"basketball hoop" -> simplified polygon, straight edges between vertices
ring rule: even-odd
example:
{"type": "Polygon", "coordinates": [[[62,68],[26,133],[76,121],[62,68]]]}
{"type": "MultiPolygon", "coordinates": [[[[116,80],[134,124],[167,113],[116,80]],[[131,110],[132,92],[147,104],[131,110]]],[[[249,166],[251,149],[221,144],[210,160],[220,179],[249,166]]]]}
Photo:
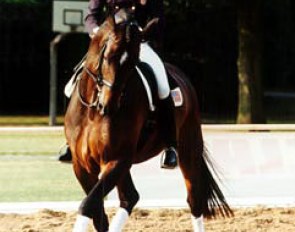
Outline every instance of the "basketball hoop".
{"type": "Polygon", "coordinates": [[[75,32],[79,32],[86,33],[86,31],[84,25],[84,20],[86,16],[88,4],[89,0],[54,0],[53,3],[53,31],[56,32],[62,33],[75,32]]]}

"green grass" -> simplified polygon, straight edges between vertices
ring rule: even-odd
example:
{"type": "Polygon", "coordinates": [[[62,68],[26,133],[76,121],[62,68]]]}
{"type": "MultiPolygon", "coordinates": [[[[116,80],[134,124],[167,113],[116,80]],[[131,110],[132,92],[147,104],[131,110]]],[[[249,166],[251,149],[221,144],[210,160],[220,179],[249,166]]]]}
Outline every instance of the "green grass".
{"type": "Polygon", "coordinates": [[[23,202],[46,201],[74,201],[83,199],[84,194],[73,172],[71,164],[64,164],[57,161],[57,160],[47,156],[40,157],[32,156],[0,156],[0,202],[23,202]]]}
{"type": "MultiPolygon", "coordinates": [[[[63,130],[55,131],[0,131],[0,202],[16,202],[39,201],[70,201],[81,200],[84,194],[73,172],[71,164],[64,164],[57,161],[57,157],[60,149],[65,143],[65,138],[63,130]]],[[[27,126],[31,127],[48,125],[48,118],[37,116],[2,116],[0,119],[0,126],[4,127],[7,126],[27,126]]],[[[62,118],[57,119],[62,126],[62,118]]]]}
{"type": "Polygon", "coordinates": [[[57,131],[50,131],[46,132],[40,131],[42,132],[36,131],[0,131],[0,156],[9,154],[22,155],[56,155],[57,157],[59,151],[66,141],[65,139],[64,132],[61,130],[57,131]]]}
{"type": "MultiPolygon", "coordinates": [[[[0,116],[0,126],[45,126],[49,125],[49,118],[48,116],[44,116],[26,115],[16,115],[14,116],[0,116]]],[[[63,116],[59,116],[56,118],[57,124],[58,125],[63,125],[63,116]]]]}

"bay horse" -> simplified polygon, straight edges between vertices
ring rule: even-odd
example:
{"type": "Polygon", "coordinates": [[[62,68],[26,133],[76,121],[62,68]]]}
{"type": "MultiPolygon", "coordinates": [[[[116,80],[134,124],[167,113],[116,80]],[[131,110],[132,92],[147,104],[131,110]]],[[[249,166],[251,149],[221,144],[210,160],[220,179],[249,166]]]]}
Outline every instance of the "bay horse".
{"type": "MultiPolygon", "coordinates": [[[[155,21],[142,30],[138,26],[133,20],[129,20],[127,10],[121,9],[118,13],[123,14],[124,22],[116,23],[113,15],[108,16],[101,26],[99,31],[91,40],[83,70],[77,82],[66,112],[64,125],[66,138],[73,156],[73,170],[86,195],[79,208],[78,214],[73,231],[78,232],[85,232],[91,218],[96,230],[100,232],[113,231],[121,231],[125,223],[139,199],[139,194],[134,185],[130,171],[133,164],[138,164],[158,155],[165,148],[164,139],[165,133],[162,129],[157,111],[151,112],[145,89],[136,67],[139,63],[139,51],[142,38],[148,35],[155,21]],[[120,206],[110,225],[104,207],[104,199],[111,190],[117,188],[120,206]]],[[[175,109],[179,162],[187,190],[187,200],[192,216],[194,231],[204,231],[203,217],[213,217],[217,215],[230,216],[232,212],[210,170],[211,162],[209,162],[203,142],[197,96],[193,87],[189,80],[180,69],[170,64],[166,64],[167,72],[171,77],[170,82],[171,86],[179,86],[183,95],[183,105],[175,109]]],[[[158,97],[155,97],[155,105],[157,106],[158,97]]]]}

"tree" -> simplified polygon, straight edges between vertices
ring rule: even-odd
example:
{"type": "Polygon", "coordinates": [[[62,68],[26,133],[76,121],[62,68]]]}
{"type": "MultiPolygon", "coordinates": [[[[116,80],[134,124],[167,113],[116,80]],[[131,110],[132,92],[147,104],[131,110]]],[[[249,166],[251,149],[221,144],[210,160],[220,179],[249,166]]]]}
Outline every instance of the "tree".
{"type": "Polygon", "coordinates": [[[238,20],[239,42],[238,74],[239,82],[239,99],[238,108],[237,123],[265,123],[265,119],[263,105],[262,76],[262,63],[263,45],[262,41],[263,37],[262,32],[262,16],[263,0],[239,0],[237,5],[238,9],[238,20]]]}

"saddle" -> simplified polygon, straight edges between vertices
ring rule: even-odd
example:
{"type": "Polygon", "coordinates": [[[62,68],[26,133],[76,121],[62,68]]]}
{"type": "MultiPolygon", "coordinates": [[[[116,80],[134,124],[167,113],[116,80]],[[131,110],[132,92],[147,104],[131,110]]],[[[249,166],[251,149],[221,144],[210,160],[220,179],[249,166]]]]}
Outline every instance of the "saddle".
{"type": "MultiPolygon", "coordinates": [[[[149,102],[149,107],[151,111],[155,111],[155,107],[156,108],[154,104],[155,100],[153,99],[157,99],[157,85],[156,78],[152,69],[149,64],[140,61],[136,68],[139,75],[140,76],[146,91],[149,102]]],[[[169,84],[172,88],[171,87],[170,93],[174,102],[174,107],[179,107],[183,105],[183,96],[180,89],[174,80],[168,72],[168,78],[169,84]]]]}
{"type": "Polygon", "coordinates": [[[156,78],[152,69],[147,63],[143,62],[139,62],[136,67],[136,69],[142,81],[144,88],[145,88],[149,104],[149,107],[151,111],[155,111],[156,108],[154,103],[157,98],[157,85],[156,78]]]}
{"type": "Polygon", "coordinates": [[[64,89],[64,93],[66,97],[70,98],[73,92],[76,85],[78,79],[80,75],[81,74],[84,67],[85,63],[86,56],[84,56],[82,60],[79,63],[74,69],[74,73],[66,85],[64,89]]]}

